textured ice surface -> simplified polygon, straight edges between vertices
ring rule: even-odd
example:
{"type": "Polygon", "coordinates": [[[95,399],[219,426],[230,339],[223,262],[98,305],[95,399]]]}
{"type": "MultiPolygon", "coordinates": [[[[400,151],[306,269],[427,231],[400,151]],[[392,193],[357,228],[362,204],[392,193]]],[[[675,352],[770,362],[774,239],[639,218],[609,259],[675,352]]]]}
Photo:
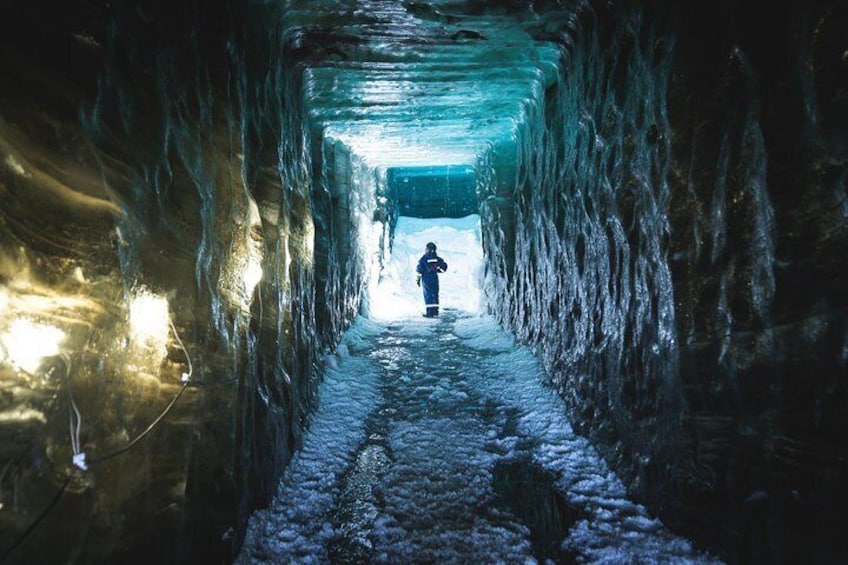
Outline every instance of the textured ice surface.
{"type": "Polygon", "coordinates": [[[302,448],[287,471],[271,509],[254,514],[239,563],[358,561],[381,563],[422,562],[535,562],[539,556],[533,549],[529,525],[498,501],[493,485],[493,469],[498,461],[531,461],[551,474],[556,489],[564,496],[575,518],[562,533],[559,553],[584,563],[709,563],[715,561],[693,549],[689,542],[672,534],[641,506],[627,499],[624,487],[586,440],[573,433],[562,400],[544,384],[544,374],[537,360],[488,316],[448,310],[438,321],[416,317],[393,323],[357,319],[336,355],[328,358],[326,378],[320,389],[320,402],[302,448]]]}
{"type": "Polygon", "coordinates": [[[248,539],[249,548],[242,552],[241,562],[279,562],[283,555],[287,561],[310,562],[326,560],[325,547],[333,531],[329,518],[339,491],[339,478],[350,463],[355,451],[363,436],[365,416],[377,406],[378,396],[376,365],[365,355],[356,354],[359,347],[373,337],[380,328],[359,317],[346,333],[344,343],[325,362],[326,377],[319,390],[319,405],[311,420],[309,431],[303,447],[291,463],[281,483],[279,493],[269,511],[258,512],[252,521],[248,539]]]}
{"type": "MultiPolygon", "coordinates": [[[[355,13],[347,12],[340,20],[327,19],[325,24],[342,37],[355,37],[357,49],[352,52],[357,60],[312,65],[304,72],[305,92],[310,108],[310,117],[324,124],[324,134],[330,140],[342,142],[373,167],[471,164],[496,141],[514,142],[515,132],[525,116],[524,103],[554,82],[562,50],[554,44],[535,40],[518,20],[497,15],[464,15],[447,1],[443,12],[425,8],[423,3],[362,2],[355,13]]],[[[317,11],[340,9],[337,1],[296,2],[287,16],[315,25],[317,11]]]]}

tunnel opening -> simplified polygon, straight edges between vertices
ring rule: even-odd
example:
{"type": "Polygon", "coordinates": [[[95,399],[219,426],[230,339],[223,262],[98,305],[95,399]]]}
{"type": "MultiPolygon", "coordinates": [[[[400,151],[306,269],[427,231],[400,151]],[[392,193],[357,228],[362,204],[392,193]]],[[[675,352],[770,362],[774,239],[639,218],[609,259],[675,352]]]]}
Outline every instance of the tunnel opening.
{"type": "Polygon", "coordinates": [[[363,307],[364,314],[383,320],[416,317],[425,312],[425,303],[421,289],[417,284],[416,269],[419,259],[425,254],[425,245],[430,242],[436,243],[438,253],[448,264],[447,272],[439,275],[440,293],[440,308],[472,313],[483,313],[486,307],[483,285],[484,258],[480,232],[480,217],[476,214],[458,218],[425,218],[402,216],[398,217],[393,234],[391,248],[384,253],[379,275],[368,291],[367,300],[363,307]]]}

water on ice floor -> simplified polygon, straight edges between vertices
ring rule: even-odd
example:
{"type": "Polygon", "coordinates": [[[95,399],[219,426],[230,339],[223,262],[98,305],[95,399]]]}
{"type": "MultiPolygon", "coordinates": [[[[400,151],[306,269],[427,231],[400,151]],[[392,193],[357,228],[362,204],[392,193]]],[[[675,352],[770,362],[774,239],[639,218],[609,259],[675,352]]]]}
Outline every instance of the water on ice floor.
{"type": "Polygon", "coordinates": [[[380,322],[358,317],[335,354],[326,360],[326,375],[304,444],[288,468],[272,506],[253,515],[238,563],[524,563],[552,561],[558,563],[711,563],[715,560],[696,551],[687,540],[674,535],[641,506],[627,499],[624,487],[586,440],[572,432],[562,400],[543,384],[543,371],[530,352],[514,345],[512,338],[489,317],[448,310],[438,319],[413,318],[380,322]]]}

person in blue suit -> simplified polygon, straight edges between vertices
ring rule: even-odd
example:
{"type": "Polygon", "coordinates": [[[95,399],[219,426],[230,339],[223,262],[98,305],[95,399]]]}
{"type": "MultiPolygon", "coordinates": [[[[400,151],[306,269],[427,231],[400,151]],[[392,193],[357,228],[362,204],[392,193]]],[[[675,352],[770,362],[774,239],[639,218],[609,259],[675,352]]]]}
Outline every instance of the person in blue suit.
{"type": "Polygon", "coordinates": [[[436,245],[432,242],[428,242],[425,248],[426,252],[420,259],[416,268],[417,274],[417,284],[420,288],[423,282],[423,290],[426,312],[424,317],[437,317],[439,314],[439,281],[438,274],[447,271],[447,265],[445,261],[436,254],[436,245]]]}

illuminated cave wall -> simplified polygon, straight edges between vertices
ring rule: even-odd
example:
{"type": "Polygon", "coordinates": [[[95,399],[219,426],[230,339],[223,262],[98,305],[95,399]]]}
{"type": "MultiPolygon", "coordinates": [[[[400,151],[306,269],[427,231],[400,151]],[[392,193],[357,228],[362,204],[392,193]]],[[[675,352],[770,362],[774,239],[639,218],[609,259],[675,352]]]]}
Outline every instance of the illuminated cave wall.
{"type": "Polygon", "coordinates": [[[724,2],[685,7],[655,2],[642,5],[587,3],[557,37],[565,56],[559,83],[534,101],[520,135],[517,159],[496,150],[484,160],[480,183],[489,290],[495,314],[543,357],[551,379],[572,408],[578,428],[590,435],[635,493],[671,525],[734,562],[790,562],[845,559],[846,549],[837,525],[848,497],[846,456],[846,286],[848,227],[846,208],[846,135],[848,120],[845,47],[839,31],[848,21],[844,3],[820,2],[784,7],[724,2]]]}
{"type": "Polygon", "coordinates": [[[59,558],[87,562],[128,559],[132,562],[215,562],[236,550],[249,511],[273,494],[279,474],[297,445],[315,394],[318,354],[333,345],[355,312],[366,275],[364,259],[356,251],[359,235],[379,241],[383,234],[371,227],[376,181],[342,149],[315,152],[304,119],[299,71],[288,59],[293,50],[274,10],[244,5],[123,5],[110,8],[74,3],[58,8],[31,6],[13,21],[4,17],[0,102],[0,380],[0,444],[5,465],[0,471],[0,551],[11,546],[60,490],[62,498],[11,557],[17,562],[54,562],[59,558]],[[171,409],[143,439],[124,450],[181,394],[171,409]],[[72,466],[73,451],[84,453],[88,471],[72,466]],[[24,355],[37,339],[37,354],[24,355]],[[184,392],[181,374],[192,375],[184,392]]]}

